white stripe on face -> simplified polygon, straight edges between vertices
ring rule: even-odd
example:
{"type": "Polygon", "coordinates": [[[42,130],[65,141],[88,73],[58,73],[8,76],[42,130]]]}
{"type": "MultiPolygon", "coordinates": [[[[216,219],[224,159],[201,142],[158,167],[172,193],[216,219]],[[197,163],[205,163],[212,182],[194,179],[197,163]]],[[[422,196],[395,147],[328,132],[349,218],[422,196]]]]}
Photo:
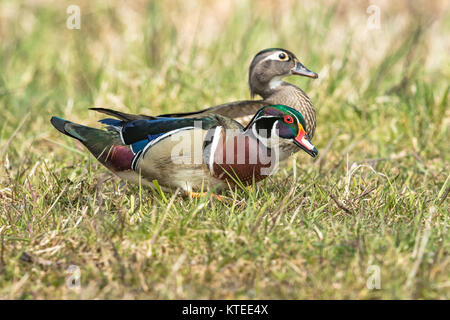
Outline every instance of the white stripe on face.
{"type": "MultiPolygon", "coordinates": [[[[258,134],[258,132],[256,129],[256,124],[253,124],[252,129],[252,131],[253,135],[267,147],[269,148],[274,147],[272,144],[273,141],[274,143],[274,138],[272,137],[278,137],[277,125],[279,121],[277,120],[276,120],[273,125],[271,129],[271,136],[270,138],[264,137],[258,134]]],[[[262,117],[259,119],[264,118],[276,118],[274,117],[262,117]]]]}
{"type": "Polygon", "coordinates": [[[284,61],[288,61],[290,60],[289,55],[285,52],[281,50],[278,50],[263,59],[261,62],[268,60],[284,61]],[[286,55],[287,59],[283,60],[279,58],[279,56],[282,52],[283,53],[286,55]]]}

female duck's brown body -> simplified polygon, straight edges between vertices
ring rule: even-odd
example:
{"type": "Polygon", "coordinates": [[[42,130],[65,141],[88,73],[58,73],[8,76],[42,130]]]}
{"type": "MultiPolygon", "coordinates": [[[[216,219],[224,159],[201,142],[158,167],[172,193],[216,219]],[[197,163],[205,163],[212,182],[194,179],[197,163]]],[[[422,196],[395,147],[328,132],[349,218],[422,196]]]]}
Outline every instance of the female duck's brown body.
{"type": "MultiPolygon", "coordinates": [[[[310,138],[314,136],[316,125],[316,116],[314,107],[310,99],[303,90],[287,82],[282,82],[279,86],[268,94],[262,96],[264,100],[249,100],[233,102],[209,108],[198,112],[198,114],[205,114],[212,113],[219,114],[230,117],[242,124],[244,127],[248,124],[256,112],[263,106],[275,104],[280,104],[289,106],[299,111],[303,114],[306,121],[306,130],[310,138]]],[[[183,114],[178,114],[178,116],[186,116],[183,114]]]]}

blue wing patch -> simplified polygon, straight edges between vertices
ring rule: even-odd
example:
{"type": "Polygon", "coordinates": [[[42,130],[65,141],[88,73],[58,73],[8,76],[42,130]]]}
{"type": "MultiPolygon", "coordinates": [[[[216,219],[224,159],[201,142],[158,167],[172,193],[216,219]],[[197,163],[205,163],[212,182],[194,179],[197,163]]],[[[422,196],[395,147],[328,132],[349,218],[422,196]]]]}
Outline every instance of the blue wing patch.
{"type": "Polygon", "coordinates": [[[135,154],[144,149],[145,147],[149,142],[146,138],[145,140],[142,140],[135,143],[131,144],[131,149],[133,152],[135,154]]]}
{"type": "Polygon", "coordinates": [[[160,136],[164,134],[165,133],[158,133],[160,134],[148,135],[147,138],[139,141],[132,144],[131,143],[131,148],[133,152],[133,153],[137,154],[138,152],[143,150],[150,142],[154,140],[160,136]]]}
{"type": "MultiPolygon", "coordinates": [[[[170,118],[162,118],[154,120],[146,120],[132,121],[128,122],[116,119],[106,118],[98,121],[101,123],[113,127],[117,130],[123,133],[127,134],[127,129],[134,128],[138,129],[138,135],[139,133],[140,126],[144,123],[148,125],[149,124],[155,125],[156,124],[163,123],[169,121],[174,121],[170,118]]],[[[161,132],[153,134],[147,134],[146,137],[130,144],[131,149],[135,155],[136,154],[143,150],[149,143],[164,134],[166,132],[161,132]]]]}
{"type": "Polygon", "coordinates": [[[110,118],[106,118],[98,121],[103,124],[112,126],[116,127],[120,127],[122,126],[124,122],[120,120],[110,118]]]}

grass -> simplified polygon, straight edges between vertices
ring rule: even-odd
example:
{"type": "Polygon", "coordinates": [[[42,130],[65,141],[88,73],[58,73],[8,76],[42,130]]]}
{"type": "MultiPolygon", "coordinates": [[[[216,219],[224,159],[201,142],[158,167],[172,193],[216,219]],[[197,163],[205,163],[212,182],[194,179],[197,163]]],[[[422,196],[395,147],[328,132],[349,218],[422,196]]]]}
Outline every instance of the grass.
{"type": "Polygon", "coordinates": [[[135,299],[230,299],[448,299],[450,290],[449,175],[449,65],[450,13],[447,1],[381,2],[380,30],[367,30],[366,1],[344,3],[283,1],[211,2],[118,2],[115,6],[99,1],[81,1],[81,30],[66,29],[66,8],[71,2],[23,1],[0,1],[0,111],[0,299],[128,298],[135,299]],[[175,193],[164,193],[126,184],[110,174],[77,143],[55,131],[48,121],[52,115],[95,126],[100,116],[87,110],[90,106],[104,106],[137,113],[154,114],[191,110],[248,97],[247,67],[254,54],[265,47],[282,47],[292,50],[308,68],[319,73],[319,80],[287,79],[305,89],[317,108],[318,126],[314,142],[321,154],[316,162],[303,153],[286,162],[278,172],[252,189],[227,191],[233,202],[183,198],[175,193]],[[369,289],[366,284],[378,266],[381,278],[381,289],[369,289]],[[66,285],[74,279],[73,268],[79,268],[80,286],[66,285]]]}

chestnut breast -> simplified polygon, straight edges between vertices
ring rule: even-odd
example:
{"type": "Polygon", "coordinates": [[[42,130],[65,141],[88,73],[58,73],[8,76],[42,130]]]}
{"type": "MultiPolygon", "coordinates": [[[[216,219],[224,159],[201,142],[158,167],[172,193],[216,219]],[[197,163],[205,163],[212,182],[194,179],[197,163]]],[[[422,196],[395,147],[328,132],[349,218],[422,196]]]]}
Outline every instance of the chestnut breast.
{"type": "Polygon", "coordinates": [[[219,179],[227,181],[235,185],[234,179],[238,178],[243,184],[247,185],[252,183],[253,179],[257,182],[267,177],[271,173],[275,160],[273,159],[271,150],[265,147],[263,144],[252,137],[240,134],[228,136],[222,133],[214,154],[213,166],[214,176],[219,179]]]}

